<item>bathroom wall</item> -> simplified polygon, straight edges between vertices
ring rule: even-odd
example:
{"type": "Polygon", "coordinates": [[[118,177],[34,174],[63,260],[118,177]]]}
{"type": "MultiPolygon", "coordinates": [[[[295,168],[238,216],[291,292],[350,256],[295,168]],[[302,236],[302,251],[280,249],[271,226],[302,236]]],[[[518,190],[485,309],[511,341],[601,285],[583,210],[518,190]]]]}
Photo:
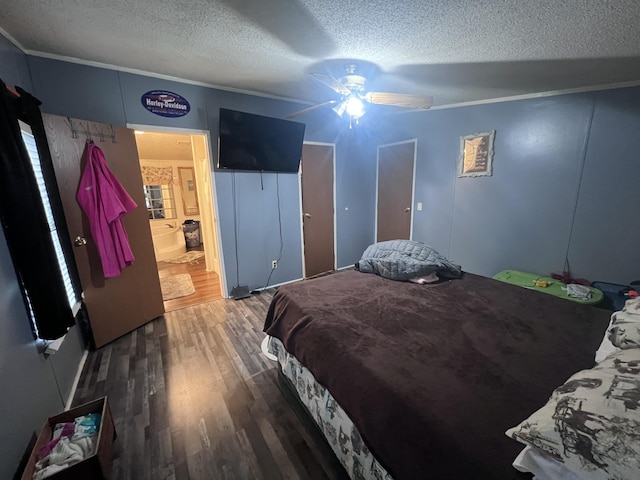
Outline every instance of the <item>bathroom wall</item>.
{"type": "Polygon", "coordinates": [[[183,201],[183,192],[180,184],[180,180],[178,168],[193,168],[193,161],[181,160],[162,160],[146,159],[140,158],[140,166],[146,166],[168,168],[172,169],[173,184],[169,185],[171,190],[174,204],[173,214],[173,218],[169,218],[171,211],[164,211],[168,216],[164,219],[151,219],[149,220],[156,257],[156,261],[162,261],[176,256],[186,252],[186,242],[182,233],[176,236],[170,236],[176,241],[173,246],[167,245],[167,237],[165,236],[160,241],[157,234],[166,234],[169,227],[170,226],[182,232],[181,227],[186,219],[200,221],[201,218],[199,214],[186,214],[183,201]]]}
{"type": "Polygon", "coordinates": [[[186,168],[193,167],[193,161],[175,160],[165,160],[143,159],[141,157],[140,162],[141,166],[170,167],[172,168],[174,182],[171,186],[173,191],[173,195],[176,207],[175,213],[176,217],[174,218],[163,220],[150,220],[150,224],[156,223],[160,223],[164,224],[168,223],[180,226],[187,219],[200,220],[200,214],[186,214],[184,209],[182,189],[180,187],[178,169],[180,167],[186,168]]]}

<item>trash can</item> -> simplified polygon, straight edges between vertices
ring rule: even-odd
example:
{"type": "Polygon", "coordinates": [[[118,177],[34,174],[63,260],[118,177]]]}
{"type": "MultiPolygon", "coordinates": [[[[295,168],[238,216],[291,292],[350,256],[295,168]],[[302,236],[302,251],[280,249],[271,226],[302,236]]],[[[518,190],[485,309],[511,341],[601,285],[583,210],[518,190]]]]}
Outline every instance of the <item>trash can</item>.
{"type": "Polygon", "coordinates": [[[200,221],[188,219],[183,222],[182,227],[187,247],[197,247],[201,245],[200,234],[200,221]]]}

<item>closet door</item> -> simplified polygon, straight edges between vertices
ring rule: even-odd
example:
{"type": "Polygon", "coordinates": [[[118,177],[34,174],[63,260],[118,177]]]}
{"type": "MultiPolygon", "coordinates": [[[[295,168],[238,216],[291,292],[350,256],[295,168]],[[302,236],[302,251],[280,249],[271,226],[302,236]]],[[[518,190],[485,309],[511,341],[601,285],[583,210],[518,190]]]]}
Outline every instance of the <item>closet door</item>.
{"type": "Polygon", "coordinates": [[[335,268],[334,225],[334,145],[312,144],[305,143],[302,150],[301,189],[303,216],[304,268],[304,276],[307,278],[336,269],[335,268]]]}
{"type": "Polygon", "coordinates": [[[376,236],[378,242],[397,239],[411,239],[412,207],[416,145],[415,140],[378,146],[378,170],[376,236]]]}
{"type": "Polygon", "coordinates": [[[134,134],[130,129],[52,115],[42,114],[44,122],[68,229],[74,248],[74,252],[94,340],[96,347],[100,347],[165,313],[145,203],[140,168],[134,134]],[[101,148],[111,170],[138,205],[136,209],[124,217],[123,222],[136,261],[116,278],[104,279],[100,258],[91,235],[88,219],[76,201],[76,194],[84,163],[81,162],[87,138],[86,132],[90,132],[95,144],[101,148]]]}

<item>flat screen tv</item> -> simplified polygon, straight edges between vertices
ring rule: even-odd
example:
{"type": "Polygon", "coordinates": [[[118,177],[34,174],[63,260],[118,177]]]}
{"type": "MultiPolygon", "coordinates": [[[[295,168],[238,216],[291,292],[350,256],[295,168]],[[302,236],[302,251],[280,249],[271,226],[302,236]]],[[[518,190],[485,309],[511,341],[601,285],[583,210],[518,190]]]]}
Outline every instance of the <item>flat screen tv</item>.
{"type": "Polygon", "coordinates": [[[275,172],[298,172],[302,151],[305,129],[305,124],[281,119],[224,109],[220,109],[219,128],[219,154],[218,169],[246,170],[275,172]]]}

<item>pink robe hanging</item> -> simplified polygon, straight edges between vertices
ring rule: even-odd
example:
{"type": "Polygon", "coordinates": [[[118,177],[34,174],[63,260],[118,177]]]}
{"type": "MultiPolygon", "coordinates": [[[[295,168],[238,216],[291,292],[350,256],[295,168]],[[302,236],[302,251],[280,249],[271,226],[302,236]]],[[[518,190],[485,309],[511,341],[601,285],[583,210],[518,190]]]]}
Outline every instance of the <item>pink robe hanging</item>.
{"type": "Polygon", "coordinates": [[[120,276],[122,270],[133,263],[135,259],[130,247],[127,234],[122,223],[122,217],[138,206],[109,169],[102,150],[91,141],[87,141],[86,150],[86,164],[82,174],[76,198],[89,220],[91,233],[100,257],[105,278],[120,276]]]}

